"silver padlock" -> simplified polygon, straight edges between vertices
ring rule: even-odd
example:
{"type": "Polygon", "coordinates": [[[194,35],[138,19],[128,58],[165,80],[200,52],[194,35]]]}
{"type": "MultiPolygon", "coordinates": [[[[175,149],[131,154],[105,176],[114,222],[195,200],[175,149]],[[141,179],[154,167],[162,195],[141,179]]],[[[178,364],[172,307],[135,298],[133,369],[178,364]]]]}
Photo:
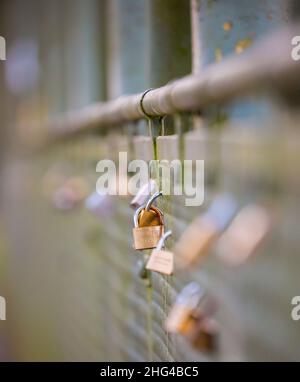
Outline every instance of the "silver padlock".
{"type": "Polygon", "coordinates": [[[111,196],[107,195],[101,195],[96,191],[95,191],[87,197],[85,201],[85,207],[90,211],[96,216],[99,218],[103,218],[111,215],[111,214],[113,210],[113,205],[111,196]]]}
{"type": "Polygon", "coordinates": [[[145,204],[153,192],[157,190],[157,186],[156,182],[152,179],[150,179],[147,183],[142,186],[132,200],[130,204],[130,207],[134,209],[138,208],[145,204]]]}

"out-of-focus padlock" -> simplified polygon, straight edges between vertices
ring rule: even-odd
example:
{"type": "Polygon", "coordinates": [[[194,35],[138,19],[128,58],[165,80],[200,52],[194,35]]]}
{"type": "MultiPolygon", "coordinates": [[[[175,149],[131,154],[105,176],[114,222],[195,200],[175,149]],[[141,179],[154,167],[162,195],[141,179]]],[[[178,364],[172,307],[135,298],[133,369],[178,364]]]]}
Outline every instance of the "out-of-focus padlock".
{"type": "Polygon", "coordinates": [[[85,201],[85,207],[90,211],[96,216],[99,218],[110,216],[113,210],[113,206],[112,199],[110,195],[104,195],[106,194],[101,195],[96,191],[95,191],[87,197],[85,201]]]}
{"type": "Polygon", "coordinates": [[[190,332],[186,335],[186,339],[190,342],[191,345],[199,351],[212,352],[216,350],[218,345],[218,336],[219,328],[217,323],[214,319],[205,317],[204,318],[195,320],[195,324],[190,332]]]}
{"type": "Polygon", "coordinates": [[[208,252],[217,236],[224,230],[234,216],[237,206],[235,201],[230,195],[221,195],[212,204],[206,213],[197,218],[191,223],[175,245],[173,249],[175,257],[175,270],[182,270],[187,268],[196,262],[204,258],[204,257],[208,252]]]}
{"type": "Polygon", "coordinates": [[[221,236],[216,245],[216,253],[218,257],[230,266],[236,266],[243,263],[254,254],[257,248],[262,242],[270,230],[272,225],[271,217],[265,208],[254,204],[246,206],[240,210],[231,223],[221,236]]]}
{"type": "Polygon", "coordinates": [[[191,325],[194,325],[194,314],[201,301],[203,300],[205,294],[203,289],[196,283],[192,282],[185,286],[182,290],[178,295],[175,303],[168,315],[165,325],[166,330],[171,333],[178,333],[184,335],[190,331],[191,325]]]}
{"type": "Polygon", "coordinates": [[[130,208],[136,209],[140,207],[146,203],[150,196],[157,188],[156,182],[152,179],[150,179],[149,182],[145,183],[139,190],[137,194],[135,195],[130,204],[130,208]]]}
{"type": "Polygon", "coordinates": [[[87,194],[88,187],[85,180],[80,177],[74,177],[68,179],[64,184],[55,191],[53,195],[52,202],[55,208],[62,211],[66,211],[71,210],[81,203],[83,201],[87,194]]]}
{"type": "Polygon", "coordinates": [[[156,248],[152,252],[146,265],[146,269],[166,275],[170,275],[173,273],[174,265],[174,257],[173,253],[169,251],[163,250],[165,241],[168,237],[172,235],[172,231],[170,230],[163,234],[158,243],[156,248]]]}
{"type": "Polygon", "coordinates": [[[146,205],[142,206],[135,211],[134,218],[134,224],[133,233],[134,247],[136,250],[151,249],[156,247],[160,239],[164,232],[164,226],[163,213],[157,208],[151,205],[158,197],[162,195],[162,192],[157,192],[150,198],[146,205]]]}
{"type": "Polygon", "coordinates": [[[178,334],[184,336],[190,343],[194,347],[202,351],[211,351],[215,350],[217,341],[217,324],[211,317],[216,309],[216,304],[212,300],[197,283],[193,282],[184,287],[178,296],[174,305],[171,309],[165,323],[165,327],[168,332],[178,334]]]}

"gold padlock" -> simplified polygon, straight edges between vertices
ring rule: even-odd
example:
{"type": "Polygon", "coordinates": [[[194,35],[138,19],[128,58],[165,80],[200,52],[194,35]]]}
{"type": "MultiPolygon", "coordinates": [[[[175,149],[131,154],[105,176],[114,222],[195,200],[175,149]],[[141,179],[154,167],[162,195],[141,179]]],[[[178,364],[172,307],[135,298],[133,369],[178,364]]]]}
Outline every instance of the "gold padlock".
{"type": "Polygon", "coordinates": [[[176,261],[175,264],[175,268],[177,271],[184,270],[190,267],[197,262],[199,262],[205,258],[211,248],[213,243],[230,222],[236,211],[237,205],[234,199],[229,195],[222,195],[216,198],[207,211],[207,212],[200,216],[196,217],[183,233],[175,245],[173,249],[176,261]]]}
{"type": "Polygon", "coordinates": [[[216,347],[218,336],[218,328],[216,323],[211,316],[216,311],[216,305],[212,298],[206,294],[202,288],[197,283],[192,282],[183,289],[178,296],[175,303],[169,313],[165,323],[165,329],[169,332],[183,336],[195,349],[202,351],[213,351],[216,347]]]}
{"type": "Polygon", "coordinates": [[[195,282],[191,282],[183,288],[177,297],[175,303],[171,309],[166,320],[165,325],[166,330],[171,333],[175,333],[185,335],[189,333],[195,322],[195,313],[200,304],[203,300],[205,296],[204,290],[195,282]]]}
{"type": "Polygon", "coordinates": [[[142,206],[135,211],[134,218],[134,226],[133,231],[134,247],[136,250],[151,249],[156,247],[160,239],[164,232],[164,225],[163,214],[158,208],[151,206],[155,199],[162,195],[162,192],[157,192],[150,198],[146,205],[142,206]]]}
{"type": "Polygon", "coordinates": [[[263,241],[271,229],[272,225],[271,213],[263,207],[255,204],[249,204],[240,210],[231,223],[220,238],[215,248],[215,252],[220,259],[230,266],[237,266],[242,264],[248,260],[256,251],[263,241]]]}
{"type": "Polygon", "coordinates": [[[196,321],[195,319],[195,324],[193,328],[186,336],[186,338],[195,349],[202,352],[213,352],[217,349],[219,340],[219,334],[218,336],[219,328],[217,322],[213,319],[209,317],[198,318],[196,321]]]}

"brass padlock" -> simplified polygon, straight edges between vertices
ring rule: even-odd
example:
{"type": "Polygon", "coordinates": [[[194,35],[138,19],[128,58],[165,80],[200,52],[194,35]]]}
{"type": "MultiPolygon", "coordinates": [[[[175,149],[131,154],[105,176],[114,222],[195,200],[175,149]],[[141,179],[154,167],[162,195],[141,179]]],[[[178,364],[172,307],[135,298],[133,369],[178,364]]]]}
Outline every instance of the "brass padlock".
{"type": "Polygon", "coordinates": [[[189,332],[194,325],[195,319],[195,313],[200,304],[205,296],[204,290],[195,282],[191,282],[183,288],[177,297],[176,301],[169,313],[167,319],[165,323],[165,327],[167,331],[171,333],[175,333],[185,335],[189,332]]]}
{"type": "Polygon", "coordinates": [[[175,256],[175,269],[178,271],[191,267],[194,263],[199,262],[205,258],[211,248],[213,243],[230,222],[236,211],[237,205],[234,199],[229,195],[222,195],[216,198],[207,211],[207,212],[200,216],[196,217],[183,233],[175,245],[173,249],[175,256]]]}
{"type": "Polygon", "coordinates": [[[164,233],[159,241],[157,246],[152,252],[150,257],[147,262],[146,269],[152,271],[160,273],[166,275],[172,275],[174,268],[174,256],[172,252],[164,250],[164,245],[165,241],[168,237],[172,235],[172,231],[170,230],[164,233]]]}
{"type": "Polygon", "coordinates": [[[218,345],[219,335],[218,336],[219,328],[217,322],[211,318],[203,317],[196,320],[192,330],[186,335],[186,338],[195,349],[202,352],[213,352],[217,349],[218,345]]]}
{"type": "Polygon", "coordinates": [[[164,225],[163,214],[158,208],[151,206],[155,199],[162,195],[162,192],[157,192],[150,198],[146,205],[142,206],[135,211],[134,218],[134,226],[133,230],[134,248],[137,250],[151,249],[156,247],[160,239],[164,232],[164,225]]]}
{"type": "Polygon", "coordinates": [[[220,259],[230,266],[237,266],[247,261],[256,251],[271,229],[272,225],[271,213],[263,207],[255,204],[250,204],[241,209],[235,217],[229,226],[221,236],[215,248],[215,252],[220,259]]]}
{"type": "Polygon", "coordinates": [[[216,347],[218,336],[218,328],[216,323],[211,316],[215,312],[216,308],[215,300],[214,302],[197,283],[192,282],[183,289],[178,296],[174,305],[171,309],[165,323],[165,327],[168,332],[178,334],[182,336],[195,348],[201,351],[214,351],[216,347]]]}
{"type": "Polygon", "coordinates": [[[53,206],[57,209],[63,211],[68,211],[73,209],[81,203],[87,195],[88,190],[88,186],[83,178],[79,177],[73,177],[65,181],[63,185],[56,190],[53,195],[52,200],[53,206]]]}

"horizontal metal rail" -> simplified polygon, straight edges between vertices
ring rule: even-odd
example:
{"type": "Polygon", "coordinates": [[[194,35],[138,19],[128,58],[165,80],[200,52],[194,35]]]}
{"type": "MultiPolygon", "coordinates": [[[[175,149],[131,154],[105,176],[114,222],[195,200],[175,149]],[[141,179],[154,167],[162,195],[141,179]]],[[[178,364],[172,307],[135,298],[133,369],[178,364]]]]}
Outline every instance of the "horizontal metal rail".
{"type": "MultiPolygon", "coordinates": [[[[179,112],[203,110],[207,105],[225,103],[247,93],[259,90],[284,91],[297,91],[300,86],[300,62],[292,59],[291,52],[293,47],[291,43],[292,37],[300,33],[300,24],[280,30],[256,44],[241,55],[232,56],[208,67],[201,74],[187,76],[169,83],[162,87],[151,90],[143,97],[143,108],[147,114],[154,117],[173,114],[179,112]]],[[[130,121],[134,121],[145,117],[140,104],[143,93],[134,95],[124,96],[112,101],[92,105],[81,110],[69,113],[62,118],[51,122],[46,127],[46,141],[71,136],[77,133],[96,128],[119,125],[130,121]]]]}

